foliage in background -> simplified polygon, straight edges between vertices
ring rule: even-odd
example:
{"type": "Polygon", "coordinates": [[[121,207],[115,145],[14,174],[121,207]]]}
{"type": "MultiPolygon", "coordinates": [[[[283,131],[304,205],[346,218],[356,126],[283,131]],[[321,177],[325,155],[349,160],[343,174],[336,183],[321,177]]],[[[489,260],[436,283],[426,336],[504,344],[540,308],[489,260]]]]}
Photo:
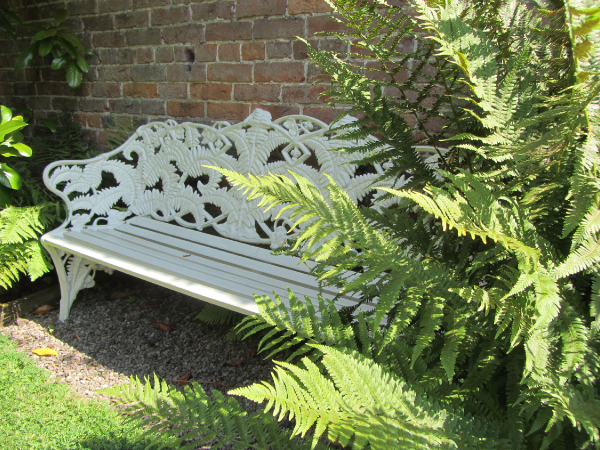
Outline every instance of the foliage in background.
{"type": "Polygon", "coordinates": [[[85,58],[86,55],[93,55],[93,51],[85,48],[75,36],[67,32],[67,27],[60,25],[67,18],[67,11],[59,9],[53,10],[53,24],[45,24],[40,27],[29,24],[24,24],[15,13],[5,8],[0,8],[0,31],[4,31],[14,38],[19,37],[19,32],[12,24],[18,25],[35,33],[33,40],[20,54],[15,63],[15,70],[20,71],[29,65],[37,54],[42,57],[52,55],[51,69],[66,69],[66,77],[68,85],[75,88],[81,84],[83,73],[89,72],[89,66],[85,58]]]}
{"type": "MultiPolygon", "coordinates": [[[[28,275],[33,281],[53,268],[48,255],[39,242],[39,237],[47,231],[56,227],[64,218],[63,204],[55,199],[45,186],[42,177],[43,169],[49,162],[61,159],[82,159],[95,156],[96,152],[90,142],[84,140],[83,129],[74,122],[70,113],[64,111],[59,117],[54,133],[41,137],[33,137],[29,143],[36,149],[32,155],[30,147],[26,146],[29,151],[29,159],[15,159],[10,170],[20,179],[24,180],[18,190],[14,190],[10,199],[10,205],[6,204],[0,210],[0,286],[7,288],[19,279],[19,273],[28,275]]],[[[7,118],[10,113],[9,108],[1,107],[7,118]]],[[[25,126],[26,122],[18,121],[18,126],[25,126]]],[[[15,140],[6,139],[14,145],[15,140]]],[[[25,152],[22,147],[17,147],[21,152],[25,152]]],[[[18,152],[11,149],[12,153],[18,152]]]]}
{"type": "Polygon", "coordinates": [[[12,168],[6,164],[4,160],[9,157],[20,156],[30,157],[32,153],[31,148],[23,142],[24,137],[20,130],[27,126],[22,116],[17,116],[13,117],[12,111],[8,108],[4,106],[0,106],[1,115],[0,132],[0,208],[8,205],[12,200],[12,190],[17,190],[21,188],[22,184],[20,175],[12,168]]]}
{"type": "MultiPolygon", "coordinates": [[[[309,435],[313,445],[324,439],[354,448],[543,449],[600,448],[600,173],[600,9],[590,0],[540,0],[533,11],[520,1],[412,1],[416,14],[407,14],[380,1],[331,0],[348,31],[336,34],[380,68],[364,71],[342,55],[310,49],[308,54],[331,79],[330,102],[352,105],[362,119],[339,127],[347,132],[343,138],[366,139],[369,133],[380,135],[380,144],[367,140],[354,151],[358,163],[394,163],[386,176],[413,175],[409,184],[387,193],[401,199],[397,208],[357,208],[345,192],[331,181],[327,197],[303,177],[259,174],[249,177],[221,169],[228,179],[266,208],[285,203],[297,220],[310,222],[291,250],[319,262],[313,272],[323,283],[377,304],[372,312],[337,313],[335,303],[290,297],[290,312],[276,298],[256,298],[262,314],[247,319],[241,326],[248,334],[267,331],[260,347],[270,355],[288,350],[288,361],[278,363],[272,381],[230,391],[264,404],[278,419],[293,418],[293,434],[309,435]],[[424,162],[415,145],[432,145],[438,152],[438,169],[424,162]],[[402,41],[416,35],[417,46],[405,46],[402,41]],[[431,122],[446,124],[439,131],[431,132],[431,122]]],[[[143,397],[124,387],[112,391],[147,407],[159,393],[164,397],[154,420],[161,418],[190,427],[197,418],[182,417],[169,395],[145,384],[143,397]]]]}

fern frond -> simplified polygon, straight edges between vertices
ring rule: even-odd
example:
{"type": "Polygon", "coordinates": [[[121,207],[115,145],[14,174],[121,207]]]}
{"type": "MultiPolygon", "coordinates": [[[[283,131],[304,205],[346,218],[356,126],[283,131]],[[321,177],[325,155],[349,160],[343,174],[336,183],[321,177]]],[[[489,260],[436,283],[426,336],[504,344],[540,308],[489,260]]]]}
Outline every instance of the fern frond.
{"type": "Polygon", "coordinates": [[[119,405],[132,413],[130,420],[141,420],[145,428],[143,435],[152,440],[148,447],[160,445],[185,449],[192,449],[217,439],[219,448],[227,443],[236,449],[268,449],[272,448],[291,449],[307,449],[311,448],[307,443],[294,439],[289,431],[282,429],[271,415],[260,411],[251,415],[244,411],[234,398],[228,398],[218,391],[212,390],[212,399],[197,382],[186,386],[183,393],[154,376],[152,387],[148,376],[144,379],[144,383],[137,377],[130,377],[130,383],[99,390],[98,392],[117,397],[119,405]],[[181,443],[192,440],[186,444],[181,443]]]}
{"type": "Polygon", "coordinates": [[[209,324],[220,324],[225,325],[235,323],[240,321],[246,316],[231,310],[211,304],[206,303],[201,312],[196,315],[195,318],[209,324]]]}

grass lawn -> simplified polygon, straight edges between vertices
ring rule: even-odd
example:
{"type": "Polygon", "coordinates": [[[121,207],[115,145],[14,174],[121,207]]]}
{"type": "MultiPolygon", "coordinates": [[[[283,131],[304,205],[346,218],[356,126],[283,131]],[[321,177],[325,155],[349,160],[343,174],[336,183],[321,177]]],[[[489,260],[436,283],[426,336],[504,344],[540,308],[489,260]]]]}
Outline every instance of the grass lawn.
{"type": "Polygon", "coordinates": [[[125,425],[125,418],[106,403],[93,399],[83,399],[66,385],[47,382],[48,374],[25,355],[17,351],[14,344],[5,336],[0,334],[0,449],[80,449],[127,450],[144,448],[148,441],[140,441],[141,430],[133,424],[125,425]]]}

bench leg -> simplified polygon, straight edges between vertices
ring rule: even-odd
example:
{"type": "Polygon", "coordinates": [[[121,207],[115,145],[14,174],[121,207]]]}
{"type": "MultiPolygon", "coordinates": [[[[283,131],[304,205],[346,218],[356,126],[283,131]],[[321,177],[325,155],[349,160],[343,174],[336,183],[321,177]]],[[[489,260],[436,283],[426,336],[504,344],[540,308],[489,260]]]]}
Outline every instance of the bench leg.
{"type": "Polygon", "coordinates": [[[57,272],[60,284],[61,294],[59,320],[63,322],[68,318],[71,307],[78,293],[81,289],[90,288],[95,286],[94,277],[97,270],[102,270],[112,274],[112,269],[91,261],[87,260],[80,256],[65,253],[64,251],[51,247],[47,249],[52,259],[57,272]]]}

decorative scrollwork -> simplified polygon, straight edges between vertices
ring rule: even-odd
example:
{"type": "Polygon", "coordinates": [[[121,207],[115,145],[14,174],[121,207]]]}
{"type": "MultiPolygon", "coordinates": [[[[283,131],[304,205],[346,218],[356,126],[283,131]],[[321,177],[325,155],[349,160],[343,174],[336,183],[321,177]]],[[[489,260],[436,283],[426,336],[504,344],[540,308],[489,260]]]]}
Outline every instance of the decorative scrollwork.
{"type": "MultiPolygon", "coordinates": [[[[225,237],[256,244],[266,244],[275,249],[291,236],[286,234],[291,224],[285,213],[276,220],[280,207],[264,213],[257,208],[258,200],[247,201],[239,190],[231,188],[220,173],[204,166],[217,166],[243,173],[258,175],[270,173],[289,176],[289,170],[308,178],[326,195],[327,174],[357,202],[373,190],[371,185],[384,169],[376,164],[374,173],[356,174],[357,166],[349,163],[354,157],[345,152],[331,151],[337,148],[354,146],[358,143],[337,139],[326,124],[314,118],[298,115],[285,117],[272,121],[270,113],[257,109],[244,121],[233,125],[227,122],[217,122],[212,126],[190,123],[179,124],[170,120],[163,123],[151,123],[140,127],[130,139],[116,150],[86,161],[59,161],[47,167],[44,175],[45,183],[67,203],[69,215],[62,227],[70,226],[74,229],[98,225],[116,226],[132,216],[146,216],[200,230],[210,226],[225,237]]],[[[401,187],[407,180],[396,180],[395,187],[401,187]]],[[[356,119],[348,117],[342,120],[342,124],[356,119]]]]}

